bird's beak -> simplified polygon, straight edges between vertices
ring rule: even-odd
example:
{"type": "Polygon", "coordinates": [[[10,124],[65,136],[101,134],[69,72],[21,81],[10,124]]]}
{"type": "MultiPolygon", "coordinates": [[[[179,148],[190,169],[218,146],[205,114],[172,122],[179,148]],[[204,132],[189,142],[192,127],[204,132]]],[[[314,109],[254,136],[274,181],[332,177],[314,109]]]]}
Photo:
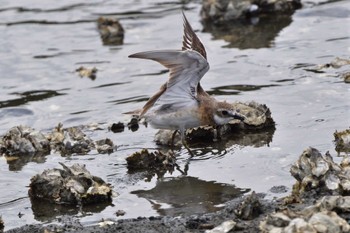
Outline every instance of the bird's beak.
{"type": "Polygon", "coordinates": [[[246,120],[245,119],[245,116],[244,116],[236,111],[233,111],[230,115],[235,119],[242,121],[246,120]]]}

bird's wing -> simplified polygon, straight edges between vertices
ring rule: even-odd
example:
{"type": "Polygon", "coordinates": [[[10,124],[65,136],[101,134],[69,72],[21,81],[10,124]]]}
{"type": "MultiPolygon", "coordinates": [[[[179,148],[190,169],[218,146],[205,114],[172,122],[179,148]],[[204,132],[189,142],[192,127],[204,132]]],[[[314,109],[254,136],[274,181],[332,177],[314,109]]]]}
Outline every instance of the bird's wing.
{"type": "Polygon", "coordinates": [[[205,59],[207,59],[205,47],[204,46],[193,30],[186,17],[184,13],[183,14],[183,24],[184,30],[182,46],[182,50],[192,50],[196,51],[202,55],[205,59]]]}
{"type": "Polygon", "coordinates": [[[170,103],[177,103],[181,105],[187,105],[185,104],[196,100],[198,83],[203,76],[209,69],[209,65],[206,59],[202,55],[195,51],[191,50],[180,51],[172,50],[160,50],[158,51],[153,51],[137,53],[129,56],[129,57],[133,58],[150,59],[158,62],[170,70],[170,76],[165,90],[156,102],[157,104],[170,103]]]}

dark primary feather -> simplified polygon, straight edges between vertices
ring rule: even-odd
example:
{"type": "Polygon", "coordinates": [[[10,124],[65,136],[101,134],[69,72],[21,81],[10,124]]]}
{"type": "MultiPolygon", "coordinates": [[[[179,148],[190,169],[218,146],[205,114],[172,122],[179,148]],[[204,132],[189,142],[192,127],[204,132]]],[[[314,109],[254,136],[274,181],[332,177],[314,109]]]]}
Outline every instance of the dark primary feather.
{"type": "MultiPolygon", "coordinates": [[[[184,28],[183,43],[182,50],[192,50],[196,51],[202,55],[205,59],[207,59],[206,52],[204,47],[202,43],[193,30],[186,17],[184,13],[183,14],[183,18],[184,22],[183,24],[184,28]]],[[[167,82],[161,86],[160,90],[149,99],[140,111],[140,116],[142,117],[154,104],[165,91],[166,91],[168,82],[167,82]]],[[[197,96],[198,94],[204,97],[209,97],[209,94],[205,91],[203,89],[200,84],[201,83],[198,83],[197,88],[197,96]]],[[[144,58],[145,53],[136,53],[138,54],[133,54],[128,57],[132,58],[144,58]]]]}
{"type": "Polygon", "coordinates": [[[182,50],[194,50],[201,54],[206,60],[207,58],[205,48],[202,43],[193,30],[186,17],[184,13],[183,14],[183,18],[184,22],[183,24],[184,28],[183,43],[182,50]]]}

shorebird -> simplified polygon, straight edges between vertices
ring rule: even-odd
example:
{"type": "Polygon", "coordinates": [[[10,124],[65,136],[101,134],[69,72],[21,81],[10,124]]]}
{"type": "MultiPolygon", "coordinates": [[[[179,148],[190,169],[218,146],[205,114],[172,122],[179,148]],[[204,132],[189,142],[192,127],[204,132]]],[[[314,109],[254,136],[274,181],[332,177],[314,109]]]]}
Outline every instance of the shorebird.
{"type": "Polygon", "coordinates": [[[148,100],[141,110],[139,115],[140,119],[144,118],[146,122],[156,129],[166,129],[175,130],[172,139],[173,140],[177,132],[180,132],[182,142],[192,157],[193,155],[185,140],[185,133],[186,129],[207,125],[215,127],[229,123],[231,120],[236,119],[243,121],[244,117],[228,103],[219,101],[209,95],[200,85],[200,80],[209,69],[209,65],[207,58],[206,51],[202,43],[193,30],[183,12],[183,20],[184,32],[181,50],[163,50],[142,52],[133,54],[128,57],[133,58],[149,59],[158,62],[169,69],[170,73],[168,81],[162,85],[159,91],[148,100]]]}

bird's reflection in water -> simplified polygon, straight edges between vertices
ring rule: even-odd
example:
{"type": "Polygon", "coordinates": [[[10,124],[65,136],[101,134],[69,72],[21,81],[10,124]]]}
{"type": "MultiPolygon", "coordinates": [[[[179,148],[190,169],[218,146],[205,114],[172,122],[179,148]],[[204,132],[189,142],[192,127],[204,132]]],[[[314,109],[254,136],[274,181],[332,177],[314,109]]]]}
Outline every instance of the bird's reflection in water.
{"type": "Polygon", "coordinates": [[[161,215],[166,216],[188,215],[195,214],[213,212],[222,208],[221,204],[238,197],[239,197],[250,190],[248,189],[239,188],[232,185],[201,180],[197,178],[188,176],[181,176],[183,177],[168,178],[158,181],[156,186],[152,189],[148,190],[141,190],[133,191],[132,194],[135,194],[139,197],[147,199],[151,203],[153,208],[161,215]]]}

